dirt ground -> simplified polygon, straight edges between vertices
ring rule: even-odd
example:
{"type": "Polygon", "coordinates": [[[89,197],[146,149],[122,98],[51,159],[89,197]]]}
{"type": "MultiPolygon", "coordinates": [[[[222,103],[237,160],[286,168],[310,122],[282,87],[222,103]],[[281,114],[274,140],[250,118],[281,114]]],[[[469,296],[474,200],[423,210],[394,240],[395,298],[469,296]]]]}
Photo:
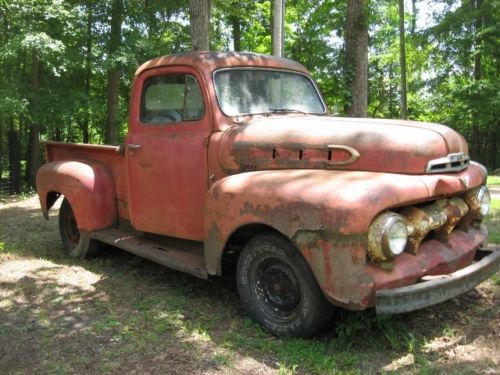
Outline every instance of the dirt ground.
{"type": "Polygon", "coordinates": [[[375,321],[370,313],[341,313],[337,322],[316,338],[308,340],[281,340],[270,336],[250,321],[240,307],[232,280],[203,281],[172,271],[125,253],[107,248],[105,254],[93,260],[83,262],[64,257],[58,235],[56,211],[47,222],[41,218],[37,197],[0,205],[0,374],[105,373],[208,374],[379,373],[467,373],[500,374],[500,294],[497,276],[465,295],[435,307],[394,318],[386,323],[375,321]]]}

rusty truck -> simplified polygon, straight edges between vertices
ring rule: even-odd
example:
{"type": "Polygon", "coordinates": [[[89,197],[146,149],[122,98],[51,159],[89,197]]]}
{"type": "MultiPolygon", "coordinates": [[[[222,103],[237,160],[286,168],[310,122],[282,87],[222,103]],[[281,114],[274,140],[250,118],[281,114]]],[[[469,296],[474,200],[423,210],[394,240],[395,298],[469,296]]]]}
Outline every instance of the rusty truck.
{"type": "Polygon", "coordinates": [[[192,52],[155,58],[136,69],[129,105],[128,133],[123,143],[115,146],[46,142],[47,163],[38,170],[37,188],[43,214],[48,218],[48,211],[62,195],[58,224],[64,250],[71,256],[83,258],[93,255],[99,243],[109,244],[174,269],[205,279],[223,274],[224,264],[232,264],[241,301],[249,315],[276,336],[312,336],[332,319],[332,307],[359,310],[374,308],[381,314],[394,314],[417,310],[449,299],[470,290],[499,270],[500,251],[487,249],[487,230],[483,222],[490,205],[486,169],[469,158],[467,142],[457,132],[443,125],[411,121],[339,117],[331,116],[316,84],[303,65],[288,59],[249,53],[215,52],[192,52]]]}

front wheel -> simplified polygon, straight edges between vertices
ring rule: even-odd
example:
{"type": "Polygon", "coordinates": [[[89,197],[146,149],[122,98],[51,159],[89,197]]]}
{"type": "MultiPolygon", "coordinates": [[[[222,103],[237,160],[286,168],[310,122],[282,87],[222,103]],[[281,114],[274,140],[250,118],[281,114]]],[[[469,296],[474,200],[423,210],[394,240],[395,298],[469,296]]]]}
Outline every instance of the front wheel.
{"type": "Polygon", "coordinates": [[[307,263],[300,252],[286,239],[272,234],[256,236],[244,248],[238,260],[237,269],[237,286],[243,305],[252,318],[262,325],[273,334],[278,336],[299,337],[307,337],[312,335],[324,326],[331,318],[332,307],[325,299],[307,263]]]}
{"type": "Polygon", "coordinates": [[[97,249],[96,241],[90,240],[90,232],[83,232],[79,230],[75,216],[71,206],[68,200],[64,198],[59,211],[59,228],[64,250],[69,256],[81,259],[92,257],[96,253],[97,249]]]}

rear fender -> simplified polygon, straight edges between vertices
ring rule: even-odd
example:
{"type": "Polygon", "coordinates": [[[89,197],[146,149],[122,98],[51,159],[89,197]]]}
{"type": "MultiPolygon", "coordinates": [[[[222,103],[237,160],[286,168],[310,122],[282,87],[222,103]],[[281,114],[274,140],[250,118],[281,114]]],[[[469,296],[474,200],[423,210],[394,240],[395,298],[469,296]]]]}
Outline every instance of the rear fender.
{"type": "Polygon", "coordinates": [[[39,169],[37,175],[37,189],[43,214],[48,219],[48,211],[62,193],[69,201],[73,210],[80,230],[92,231],[101,229],[111,226],[117,219],[116,196],[116,191],[113,176],[108,167],[100,163],[91,161],[54,161],[46,164],[39,169]]]}

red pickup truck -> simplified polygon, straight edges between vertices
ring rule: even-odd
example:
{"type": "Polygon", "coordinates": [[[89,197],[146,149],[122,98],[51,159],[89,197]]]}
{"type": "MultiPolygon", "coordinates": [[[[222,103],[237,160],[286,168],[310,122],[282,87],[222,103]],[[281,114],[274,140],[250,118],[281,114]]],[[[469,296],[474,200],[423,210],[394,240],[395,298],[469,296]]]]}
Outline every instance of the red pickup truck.
{"type": "Polygon", "coordinates": [[[486,251],[487,231],[482,221],[489,209],[490,197],[485,184],[487,173],[484,167],[470,160],[465,139],[446,126],[411,121],[339,118],[330,116],[318,88],[302,65],[287,59],[247,53],[200,52],[159,57],[144,64],[136,72],[130,100],[129,131],[123,146],[105,146],[46,142],[47,163],[38,171],[37,188],[44,216],[60,195],[64,195],[58,221],[64,249],[72,256],[83,258],[94,254],[97,242],[104,242],[172,268],[203,278],[222,274],[224,264],[236,264],[237,288],[247,313],[275,335],[311,336],[329,321],[333,305],[355,310],[375,307],[378,313],[391,314],[416,310],[448,299],[469,290],[499,270],[500,251],[486,251]]]}

